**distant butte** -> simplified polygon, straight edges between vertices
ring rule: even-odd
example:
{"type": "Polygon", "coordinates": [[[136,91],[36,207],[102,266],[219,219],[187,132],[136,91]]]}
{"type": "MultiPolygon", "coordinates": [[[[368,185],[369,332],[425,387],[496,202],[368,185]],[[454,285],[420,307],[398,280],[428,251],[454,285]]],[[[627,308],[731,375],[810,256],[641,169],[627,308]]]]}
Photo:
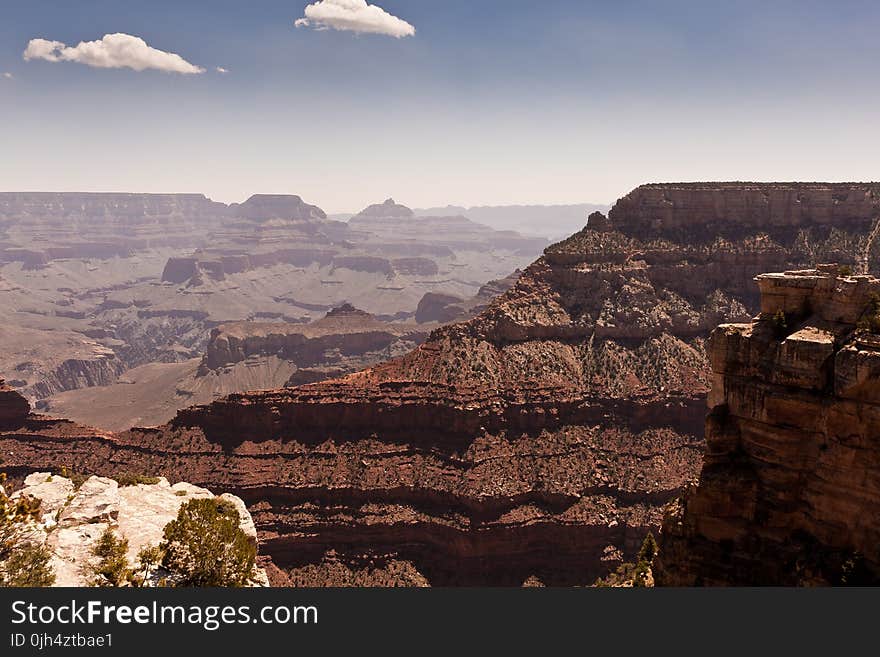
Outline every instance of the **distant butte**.
{"type": "Polygon", "coordinates": [[[401,217],[405,218],[414,216],[413,210],[403,205],[397,204],[391,197],[383,202],[385,203],[371,205],[360,212],[357,216],[362,217],[390,217],[397,218],[401,217]]]}

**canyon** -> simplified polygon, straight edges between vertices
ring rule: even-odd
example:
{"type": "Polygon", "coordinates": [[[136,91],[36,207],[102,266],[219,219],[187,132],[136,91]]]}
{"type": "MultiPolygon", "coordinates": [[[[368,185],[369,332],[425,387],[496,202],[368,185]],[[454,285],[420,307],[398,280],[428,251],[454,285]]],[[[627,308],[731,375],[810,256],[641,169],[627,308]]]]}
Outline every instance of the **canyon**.
{"type": "Polygon", "coordinates": [[[843,271],[835,265],[814,269],[758,275],[762,313],[751,323],[721,325],[712,334],[710,350],[713,378],[706,429],[707,449],[698,483],[668,510],[663,526],[660,554],[654,570],[659,585],[808,585],[877,584],[880,580],[880,444],[877,439],[880,420],[880,279],[843,271]]]}
{"type": "Polygon", "coordinates": [[[324,318],[308,323],[268,322],[226,322],[211,330],[203,357],[175,363],[152,363],[128,370],[110,385],[77,388],[37,401],[37,408],[45,413],[112,430],[120,430],[135,426],[154,426],[169,422],[180,408],[194,404],[207,403],[230,393],[298,385],[339,377],[407,352],[422,342],[438,323],[381,321],[349,304],[344,304],[327,313],[324,318]]]}
{"type": "MultiPolygon", "coordinates": [[[[584,230],[550,247],[503,292],[470,319],[437,327],[412,351],[346,376],[295,387],[238,393],[184,409],[163,426],[110,432],[34,414],[23,414],[15,401],[0,437],[7,472],[13,477],[62,464],[77,471],[108,476],[133,469],[235,493],[247,503],[272,566],[267,571],[274,584],[315,585],[519,585],[527,581],[556,585],[588,584],[635,553],[646,533],[660,528],[664,505],[684,494],[703,463],[705,409],[714,374],[705,340],[718,324],[747,321],[762,308],[754,277],[765,272],[793,270],[828,262],[876,271],[880,253],[870,238],[880,203],[877,185],[837,183],[689,183],[643,185],[617,202],[607,215],[592,213],[584,230]]],[[[381,232],[402,210],[391,200],[351,221],[351,229],[381,232]]],[[[231,340],[222,359],[246,354],[247,340],[231,340]]],[[[435,225],[457,226],[462,221],[445,219],[435,225]]],[[[212,283],[206,274],[194,288],[212,283]]],[[[425,306],[444,308],[445,299],[425,306]]]]}
{"type": "MultiPolygon", "coordinates": [[[[307,325],[350,301],[384,322],[412,322],[421,299],[430,292],[469,301],[489,281],[504,278],[539,255],[547,240],[489,228],[462,217],[414,217],[411,212],[384,219],[376,230],[328,218],[323,210],[294,195],[255,195],[243,202],[228,205],[194,194],[0,193],[0,338],[6,348],[0,359],[0,373],[32,402],[72,413],[89,412],[100,399],[99,389],[161,379],[162,385],[191,379],[209,344],[212,330],[221,326],[254,324],[275,323],[286,326],[307,325]],[[70,391],[89,391],[93,396],[56,398],[70,391]]],[[[217,385],[181,386],[182,394],[168,399],[170,414],[185,405],[214,399],[212,395],[285,384],[269,372],[229,378],[217,385]]],[[[128,418],[147,423],[166,421],[169,413],[117,413],[114,426],[128,418]]],[[[155,385],[144,394],[158,394],[155,385]]]]}
{"type": "Polygon", "coordinates": [[[406,353],[426,339],[432,330],[447,322],[469,318],[481,312],[492,299],[512,286],[520,274],[519,270],[509,276],[483,285],[474,297],[467,299],[451,295],[427,293],[416,308],[414,321],[381,320],[349,304],[343,304],[331,310],[322,318],[309,323],[240,321],[221,324],[211,330],[203,356],[177,362],[150,363],[129,369],[104,383],[77,387],[38,400],[35,405],[41,412],[110,430],[122,430],[134,426],[156,426],[170,421],[178,410],[193,404],[204,404],[234,392],[295,386],[339,377],[406,353]]]}

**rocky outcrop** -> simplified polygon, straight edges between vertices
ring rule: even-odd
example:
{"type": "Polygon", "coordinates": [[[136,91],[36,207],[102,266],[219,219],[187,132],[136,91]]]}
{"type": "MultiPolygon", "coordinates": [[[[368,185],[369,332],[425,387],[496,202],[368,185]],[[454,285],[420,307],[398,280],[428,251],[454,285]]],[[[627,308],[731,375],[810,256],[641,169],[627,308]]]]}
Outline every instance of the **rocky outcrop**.
{"type": "Polygon", "coordinates": [[[49,370],[43,370],[37,380],[31,385],[24,389],[25,393],[36,399],[42,399],[65,391],[96,386],[104,386],[112,384],[126,368],[124,364],[111,350],[93,346],[95,353],[91,358],[75,358],[65,359],[49,370]]]}
{"type": "MultiPolygon", "coordinates": [[[[229,275],[282,264],[304,267],[316,264],[323,267],[334,263],[335,251],[324,249],[285,248],[258,251],[251,254],[227,255],[219,254],[215,256],[209,251],[201,251],[192,256],[175,257],[169,258],[163,270],[161,281],[179,284],[188,283],[192,286],[202,285],[206,277],[219,282],[229,275]]],[[[393,271],[390,262],[385,259],[368,257],[351,257],[351,262],[346,264],[343,257],[340,265],[363,271],[379,271],[387,274],[393,271]]]]}
{"type": "Polygon", "coordinates": [[[357,216],[362,217],[373,217],[386,218],[390,217],[399,218],[405,218],[414,216],[413,210],[403,205],[397,204],[391,197],[383,202],[385,203],[371,205],[360,212],[357,216]]]}
{"type": "MultiPolygon", "coordinates": [[[[169,426],[105,436],[36,418],[24,430],[0,435],[0,446],[15,469],[61,458],[86,471],[110,474],[122,464],[215,488],[231,489],[249,504],[266,549],[294,582],[326,583],[375,563],[384,583],[393,571],[434,584],[519,584],[535,578],[547,584],[586,584],[615,566],[614,559],[632,559],[647,531],[659,529],[664,504],[681,495],[701,467],[704,411],[712,375],[704,340],[719,322],[746,320],[760,307],[752,280],[757,273],[803,266],[830,253],[855,254],[867,249],[871,268],[878,264],[877,252],[867,239],[870,223],[858,218],[832,227],[808,221],[769,232],[747,220],[708,241],[701,229],[659,234],[650,218],[616,223],[619,211],[552,247],[520,275],[515,285],[470,320],[436,329],[422,345],[408,354],[343,378],[294,388],[238,394],[181,411],[169,426]]],[[[715,196],[752,193],[718,184],[715,196]]],[[[466,219],[440,222],[471,230],[466,219]]],[[[692,225],[672,212],[673,225],[692,225]]]]}
{"type": "MultiPolygon", "coordinates": [[[[176,518],[181,505],[189,500],[215,497],[210,491],[184,482],[171,485],[165,478],[155,478],[155,483],[121,485],[112,479],[94,476],[88,478],[77,487],[72,480],[49,472],[35,472],[25,478],[23,487],[12,495],[13,501],[23,496],[40,500],[38,523],[30,538],[45,543],[52,556],[50,564],[55,574],[54,586],[67,587],[90,586],[88,565],[95,561],[92,552],[103,532],[109,528],[120,538],[128,541],[127,560],[132,567],[138,563],[138,553],[142,548],[158,546],[162,542],[164,526],[176,518]]],[[[239,512],[241,529],[256,545],[257,535],[253,521],[243,501],[234,495],[224,494],[219,497],[233,504],[239,512]]],[[[261,570],[254,576],[254,585],[267,585],[265,572],[261,570]]]]}
{"type": "Polygon", "coordinates": [[[427,337],[429,329],[405,323],[383,322],[349,304],[344,304],[327,313],[323,319],[307,324],[241,322],[223,325],[213,330],[200,369],[202,375],[249,359],[275,356],[293,363],[296,370],[308,370],[295,378],[310,382],[352,372],[413,348],[427,337]],[[315,378],[321,371],[325,372],[324,376],[315,378]]]}
{"type": "Polygon", "coordinates": [[[28,402],[24,397],[7,385],[3,379],[0,379],[0,430],[13,429],[22,425],[30,412],[30,406],[28,402]]]}
{"type": "Polygon", "coordinates": [[[37,400],[63,391],[96,385],[106,385],[113,382],[125,366],[112,349],[80,334],[58,328],[52,331],[41,331],[0,323],[0,341],[5,349],[0,355],[0,368],[17,390],[30,399],[37,400]]]}
{"type": "Polygon", "coordinates": [[[444,323],[452,321],[463,314],[463,309],[462,305],[465,300],[460,297],[448,294],[428,292],[420,300],[415,313],[415,319],[418,323],[433,322],[439,322],[444,323]]]}
{"type": "Polygon", "coordinates": [[[161,280],[179,284],[187,281],[199,273],[199,264],[197,258],[193,257],[173,257],[168,260],[162,273],[161,280]]]}
{"type": "Polygon", "coordinates": [[[252,196],[243,203],[231,205],[229,209],[231,215],[255,221],[262,221],[274,219],[305,221],[309,222],[326,220],[326,213],[319,207],[305,203],[300,196],[292,195],[277,195],[257,194],[252,196]]]}
{"type": "Polygon", "coordinates": [[[505,251],[523,254],[537,253],[549,243],[545,238],[526,236],[510,230],[496,230],[460,215],[448,216],[414,216],[413,211],[388,199],[385,203],[370,206],[350,219],[349,226],[356,231],[369,231],[382,240],[381,249],[382,254],[393,253],[403,256],[447,256],[449,252],[472,251],[484,252],[505,251]]]}
{"type": "Polygon", "coordinates": [[[762,312],[752,323],[722,325],[713,332],[710,351],[714,378],[706,427],[707,450],[698,485],[682,500],[671,506],[664,521],[660,555],[654,571],[660,585],[762,585],[877,584],[880,580],[880,440],[880,336],[880,280],[870,276],[841,275],[837,265],[815,269],[757,276],[762,312]]]}
{"type": "Polygon", "coordinates": [[[850,230],[857,224],[870,224],[880,216],[880,184],[874,183],[686,183],[642,185],[616,203],[608,216],[615,229],[627,234],[645,235],[649,234],[664,235],[688,233],[712,239],[718,236],[733,236],[758,229],[769,233],[784,234],[794,228],[812,226],[850,230]]]}
{"type": "Polygon", "coordinates": [[[5,263],[20,262],[25,270],[38,269],[47,265],[49,261],[49,256],[45,252],[30,249],[20,248],[6,248],[0,250],[0,263],[5,263]]]}
{"type": "Polygon", "coordinates": [[[415,317],[416,322],[421,323],[437,322],[442,323],[468,319],[480,313],[497,297],[506,292],[515,284],[522,272],[517,270],[505,278],[491,281],[482,286],[474,297],[467,299],[443,293],[429,292],[424,295],[416,308],[415,317]]]}
{"type": "Polygon", "coordinates": [[[370,273],[379,273],[388,276],[393,275],[394,271],[393,267],[390,261],[384,258],[369,256],[338,256],[333,258],[332,265],[334,269],[346,269],[370,273]]]}
{"type": "Polygon", "coordinates": [[[392,266],[395,272],[406,275],[429,276],[435,276],[440,272],[437,264],[433,259],[422,257],[411,257],[409,258],[399,258],[392,261],[392,266]]]}

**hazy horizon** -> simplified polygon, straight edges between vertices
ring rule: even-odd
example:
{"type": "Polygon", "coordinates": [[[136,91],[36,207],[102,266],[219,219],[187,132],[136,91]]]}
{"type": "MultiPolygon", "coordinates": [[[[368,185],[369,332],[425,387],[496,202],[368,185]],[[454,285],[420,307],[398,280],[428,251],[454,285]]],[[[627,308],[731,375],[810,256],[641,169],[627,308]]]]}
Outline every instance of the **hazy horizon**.
{"type": "Polygon", "coordinates": [[[617,3],[508,0],[501,10],[491,3],[376,0],[267,1],[255,6],[224,0],[205,5],[157,0],[147,5],[94,0],[76,3],[38,0],[8,8],[0,29],[0,134],[6,154],[0,179],[7,190],[199,193],[226,203],[242,201],[254,193],[293,193],[331,213],[350,213],[391,196],[412,207],[609,204],[644,182],[721,180],[869,180],[877,176],[870,155],[880,140],[874,125],[879,91],[870,82],[880,50],[874,35],[880,6],[869,2],[744,2],[726,6],[638,2],[617,3]]]}
{"type": "Polygon", "coordinates": [[[383,196],[379,195],[373,200],[356,209],[329,209],[317,199],[312,198],[297,191],[256,191],[241,198],[223,199],[214,197],[201,191],[188,190],[172,191],[150,191],[126,189],[113,190],[93,189],[0,189],[0,194],[73,194],[77,193],[90,194],[142,194],[203,195],[209,200],[229,205],[242,203],[252,196],[258,195],[299,196],[304,202],[321,208],[328,215],[355,215],[372,205],[382,203],[389,197],[415,211],[417,215],[422,214],[427,210],[446,208],[477,209],[531,207],[562,207],[585,206],[611,207],[617,199],[609,202],[600,202],[586,201],[566,203],[491,203],[466,204],[451,202],[446,202],[424,206],[407,203],[405,197],[399,195],[383,196]]]}

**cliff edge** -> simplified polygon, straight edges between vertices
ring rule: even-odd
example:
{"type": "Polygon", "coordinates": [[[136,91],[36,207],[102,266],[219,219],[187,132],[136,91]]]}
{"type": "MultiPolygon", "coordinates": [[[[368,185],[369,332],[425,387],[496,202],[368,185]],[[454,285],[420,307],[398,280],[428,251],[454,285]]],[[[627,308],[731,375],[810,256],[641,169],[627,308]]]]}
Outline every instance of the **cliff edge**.
{"type": "Polygon", "coordinates": [[[697,487],[669,508],[664,521],[660,555],[654,567],[658,585],[776,585],[877,584],[880,579],[880,334],[880,280],[871,276],[853,276],[835,265],[811,270],[757,276],[762,312],[752,323],[722,325],[712,333],[709,351],[714,375],[706,429],[707,451],[697,487]]]}

